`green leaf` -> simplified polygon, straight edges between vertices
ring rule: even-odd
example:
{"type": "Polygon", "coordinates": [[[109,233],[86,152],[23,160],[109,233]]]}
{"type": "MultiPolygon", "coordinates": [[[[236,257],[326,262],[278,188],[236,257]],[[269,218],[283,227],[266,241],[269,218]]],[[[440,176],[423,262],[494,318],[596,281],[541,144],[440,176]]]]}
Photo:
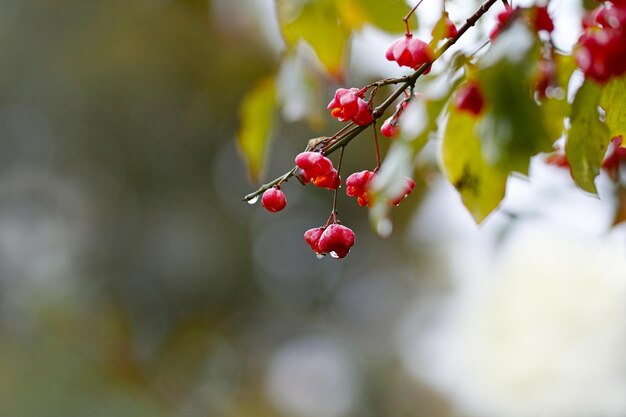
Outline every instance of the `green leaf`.
{"type": "Polygon", "coordinates": [[[339,17],[339,11],[336,2],[332,0],[311,0],[305,1],[303,6],[297,7],[301,2],[295,2],[291,0],[276,0],[276,6],[280,27],[287,46],[291,49],[295,48],[300,40],[306,41],[313,49],[324,66],[331,75],[340,79],[343,75],[344,57],[348,42],[350,31],[339,17]]]}
{"type": "Polygon", "coordinates": [[[554,55],[554,59],[556,66],[556,77],[557,85],[562,88],[564,92],[567,92],[569,82],[573,73],[576,68],[576,64],[572,55],[564,55],[556,53],[554,55]]]}
{"type": "Polygon", "coordinates": [[[502,34],[480,64],[482,68],[477,74],[487,105],[487,111],[479,126],[483,152],[486,159],[491,165],[498,166],[504,171],[517,171],[526,175],[530,158],[539,152],[551,150],[554,139],[547,130],[541,108],[532,96],[534,81],[534,72],[539,56],[537,43],[526,27],[514,25],[507,32],[502,34]],[[511,37],[519,40],[521,51],[515,53],[502,43],[505,39],[509,41],[511,37]]]}
{"type": "Polygon", "coordinates": [[[499,204],[504,197],[507,177],[507,172],[489,164],[485,159],[482,151],[480,138],[477,136],[478,118],[466,112],[460,111],[453,105],[449,105],[449,116],[443,140],[442,157],[444,172],[446,176],[459,192],[464,204],[478,223],[484,220],[499,204]]]}
{"type": "Polygon", "coordinates": [[[565,131],[564,119],[569,115],[570,110],[570,106],[565,99],[560,100],[554,99],[545,99],[541,104],[540,108],[542,112],[542,116],[545,128],[546,128],[546,134],[549,142],[553,143],[562,136],[565,131]]]}
{"type": "Polygon", "coordinates": [[[611,137],[621,135],[626,137],[626,77],[620,77],[612,80],[604,86],[600,100],[600,105],[606,113],[605,120],[610,132],[611,137]]]}
{"type": "Polygon", "coordinates": [[[602,161],[607,149],[609,140],[609,132],[605,125],[599,120],[598,106],[602,90],[601,86],[587,79],[577,92],[572,105],[572,113],[570,117],[570,127],[565,148],[566,155],[571,168],[572,177],[583,190],[593,193],[597,192],[594,180],[599,173],[602,161]]]}
{"type": "Polygon", "coordinates": [[[240,128],[238,133],[237,140],[240,150],[248,164],[249,175],[253,181],[259,180],[263,170],[274,118],[274,112],[276,104],[276,92],[275,81],[273,77],[269,77],[263,79],[258,82],[254,89],[250,91],[244,99],[240,108],[240,128]]]}
{"type": "Polygon", "coordinates": [[[560,138],[565,131],[564,119],[570,115],[570,105],[566,99],[569,81],[576,66],[572,56],[554,54],[554,60],[556,67],[556,85],[560,90],[562,97],[552,97],[542,100],[540,106],[548,137],[549,142],[553,142],[560,138]]]}
{"type": "MultiPolygon", "coordinates": [[[[342,19],[347,26],[354,29],[360,29],[366,22],[386,31],[398,33],[404,32],[405,28],[402,18],[411,10],[404,0],[337,0],[342,19]]],[[[415,15],[409,21],[410,26],[414,31],[417,27],[417,19],[415,15]]]]}

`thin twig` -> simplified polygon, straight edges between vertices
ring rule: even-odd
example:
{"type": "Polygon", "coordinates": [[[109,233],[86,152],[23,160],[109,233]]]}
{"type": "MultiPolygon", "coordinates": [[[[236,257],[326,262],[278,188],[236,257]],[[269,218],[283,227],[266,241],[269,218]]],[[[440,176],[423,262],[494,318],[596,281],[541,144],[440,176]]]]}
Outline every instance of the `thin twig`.
{"type": "Polygon", "coordinates": [[[406,16],[402,19],[405,25],[406,33],[407,36],[411,35],[410,29],[409,27],[408,20],[413,14],[423,1],[424,0],[420,0],[411,10],[406,16]]]}
{"type": "MultiPolygon", "coordinates": [[[[339,187],[337,187],[334,191],[331,216],[333,217],[333,220],[335,224],[337,221],[337,213],[338,215],[337,206],[337,200],[339,187]]],[[[337,175],[340,175],[341,165],[342,163],[345,146],[341,148],[339,158],[337,169],[337,175]]]]}
{"type": "Polygon", "coordinates": [[[372,123],[374,135],[375,152],[376,158],[376,166],[373,172],[377,172],[380,167],[381,163],[381,159],[379,147],[378,136],[377,137],[378,131],[376,127],[376,121],[375,119],[372,123]]]}

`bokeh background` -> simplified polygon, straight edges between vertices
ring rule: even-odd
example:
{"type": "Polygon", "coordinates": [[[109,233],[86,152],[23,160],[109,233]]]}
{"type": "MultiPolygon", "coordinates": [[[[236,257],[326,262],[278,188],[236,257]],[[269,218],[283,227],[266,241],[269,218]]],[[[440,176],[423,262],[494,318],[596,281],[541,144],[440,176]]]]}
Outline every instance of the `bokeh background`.
{"type": "MultiPolygon", "coordinates": [[[[0,0],[0,417],[125,416],[293,417],[507,415],[533,416],[626,415],[623,394],[626,385],[623,239],[610,230],[613,207],[607,182],[607,197],[599,200],[582,195],[563,172],[537,164],[537,180],[515,179],[503,210],[480,228],[474,225],[455,194],[437,175],[435,145],[419,165],[416,192],[394,212],[394,234],[384,241],[371,230],[366,212],[347,199],[340,200],[341,219],[357,233],[357,244],[346,260],[317,259],[302,239],[303,230],[325,223],[332,196],[291,182],[287,186],[288,209],[275,216],[240,199],[254,188],[235,144],[240,101],[259,79],[276,72],[283,51],[270,0],[0,0]],[[570,277],[579,273],[579,290],[571,292],[570,277]],[[598,391],[578,398],[588,383],[598,391]],[[511,283],[493,289],[492,282],[511,283]]],[[[338,83],[319,74],[312,87],[296,76],[303,67],[318,65],[305,47],[282,78],[288,103],[277,118],[265,179],[283,173],[308,140],[338,127],[315,105],[327,103],[338,83]]],[[[365,83],[394,70],[378,55],[395,36],[366,28],[355,36],[346,82],[365,83]]],[[[355,141],[345,159],[346,172],[365,169],[374,163],[371,141],[355,141]]],[[[563,20],[574,19],[581,5],[563,1],[557,4],[563,20]]],[[[471,10],[477,3],[456,1],[459,10],[471,10]]]]}

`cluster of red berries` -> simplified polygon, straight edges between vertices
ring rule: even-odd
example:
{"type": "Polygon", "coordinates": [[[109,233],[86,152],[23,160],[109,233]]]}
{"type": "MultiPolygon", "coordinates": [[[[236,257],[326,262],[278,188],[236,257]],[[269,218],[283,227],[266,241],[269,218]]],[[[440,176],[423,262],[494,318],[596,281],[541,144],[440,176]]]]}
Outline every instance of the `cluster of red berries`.
{"type": "MultiPolygon", "coordinates": [[[[305,240],[319,257],[328,254],[336,258],[342,258],[347,255],[355,240],[353,231],[337,222],[335,211],[331,216],[333,223],[328,222],[325,226],[309,229],[304,236],[305,240]]],[[[297,155],[295,159],[298,170],[296,174],[304,184],[312,183],[316,186],[336,191],[341,185],[341,179],[338,172],[333,166],[332,161],[319,152],[306,151],[297,155]]],[[[351,174],[346,181],[346,195],[353,197],[357,197],[357,201],[360,206],[372,206],[372,195],[370,189],[372,182],[375,178],[375,173],[367,170],[351,174]]],[[[280,184],[266,190],[262,196],[262,206],[271,212],[278,212],[286,207],[286,199],[284,194],[280,189],[280,184]]],[[[407,176],[402,194],[390,203],[396,206],[414,190],[415,182],[407,176]]]]}
{"type": "MultiPolygon", "coordinates": [[[[357,125],[362,126],[370,124],[374,118],[370,105],[364,98],[367,89],[349,88],[351,89],[340,88],[335,92],[335,96],[327,106],[332,116],[343,122],[350,121],[357,125]]],[[[435,58],[433,46],[415,37],[408,31],[405,36],[393,42],[387,50],[385,55],[387,60],[396,62],[401,67],[408,67],[416,70],[425,65],[429,65],[435,58]]],[[[404,100],[396,109],[394,115],[387,119],[381,127],[381,133],[387,137],[395,137],[399,132],[397,122],[400,115],[408,103],[404,100]]],[[[439,38],[451,38],[459,34],[456,27],[445,12],[442,21],[443,29],[433,28],[433,38],[436,30],[440,31],[439,38]]],[[[430,70],[430,65],[423,71],[426,75],[430,70]]]]}
{"type": "Polygon", "coordinates": [[[596,8],[583,19],[583,32],[578,41],[575,51],[576,63],[586,76],[600,83],[604,83],[613,77],[626,74],[626,1],[612,0],[596,8]]]}

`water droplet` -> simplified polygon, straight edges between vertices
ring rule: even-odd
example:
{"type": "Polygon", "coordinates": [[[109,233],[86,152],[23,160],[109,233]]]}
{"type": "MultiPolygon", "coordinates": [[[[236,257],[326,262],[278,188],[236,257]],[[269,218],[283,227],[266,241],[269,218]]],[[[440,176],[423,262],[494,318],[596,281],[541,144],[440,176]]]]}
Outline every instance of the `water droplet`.
{"type": "Polygon", "coordinates": [[[385,218],[378,221],[376,226],[376,230],[379,236],[386,238],[390,236],[393,230],[393,225],[391,221],[389,219],[385,218]]]}
{"type": "Polygon", "coordinates": [[[317,259],[323,259],[325,256],[325,254],[321,254],[319,253],[317,254],[316,255],[317,259]]]}
{"type": "Polygon", "coordinates": [[[252,205],[256,203],[259,199],[259,196],[258,195],[254,197],[249,200],[248,199],[248,204],[252,205]]]}
{"type": "Polygon", "coordinates": [[[338,259],[339,257],[339,256],[336,252],[332,251],[329,252],[329,253],[332,258],[338,259]]]}

